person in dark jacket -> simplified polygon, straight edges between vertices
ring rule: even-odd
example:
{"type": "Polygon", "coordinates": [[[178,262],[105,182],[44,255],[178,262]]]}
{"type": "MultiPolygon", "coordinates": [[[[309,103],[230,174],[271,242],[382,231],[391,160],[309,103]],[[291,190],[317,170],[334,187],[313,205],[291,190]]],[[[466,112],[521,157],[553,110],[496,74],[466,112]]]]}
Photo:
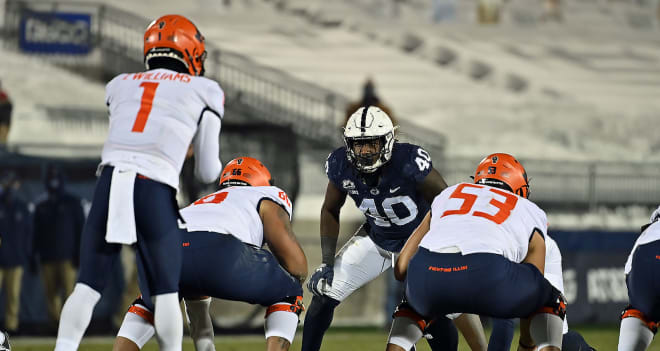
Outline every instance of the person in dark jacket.
{"type": "Polygon", "coordinates": [[[21,285],[25,265],[29,262],[32,229],[32,225],[27,204],[16,195],[21,185],[14,173],[4,174],[0,182],[0,288],[5,291],[5,313],[4,324],[6,329],[13,334],[17,332],[19,325],[19,317],[21,285]]]}
{"type": "Polygon", "coordinates": [[[46,197],[37,203],[34,216],[34,253],[38,258],[41,268],[41,274],[46,295],[49,315],[53,322],[57,322],[62,308],[62,296],[66,297],[72,293],[76,280],[79,255],[80,238],[84,222],[84,213],[81,203],[81,199],[65,190],[65,178],[61,170],[54,165],[47,166],[45,179],[46,197]]]}

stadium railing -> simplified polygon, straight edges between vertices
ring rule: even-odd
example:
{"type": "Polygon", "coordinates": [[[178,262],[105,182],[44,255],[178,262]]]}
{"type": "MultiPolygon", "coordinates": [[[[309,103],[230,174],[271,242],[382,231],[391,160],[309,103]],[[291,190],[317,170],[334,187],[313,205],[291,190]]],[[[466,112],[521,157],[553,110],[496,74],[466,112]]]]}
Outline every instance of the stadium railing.
{"type": "MultiPolygon", "coordinates": [[[[227,106],[258,119],[290,126],[299,137],[319,143],[330,149],[341,144],[339,127],[343,121],[348,98],[318,86],[297,79],[284,72],[265,67],[242,55],[208,44],[209,55],[206,65],[208,76],[219,81],[227,93],[227,106]]],[[[533,200],[550,209],[591,209],[601,206],[617,206],[634,205],[655,206],[660,196],[660,163],[617,163],[611,162],[522,160],[531,178],[533,200]]],[[[18,48],[22,20],[27,12],[45,13],[66,12],[85,13],[91,16],[90,42],[95,52],[83,57],[79,55],[43,54],[44,58],[63,65],[85,65],[100,68],[108,78],[121,72],[142,70],[142,34],[148,23],[147,19],[115,7],[98,3],[79,3],[62,1],[50,2],[31,0],[6,0],[3,33],[5,46],[18,48]]],[[[433,155],[435,167],[441,170],[449,184],[468,179],[479,159],[468,158],[445,159],[445,137],[441,134],[403,121],[400,139],[422,145],[433,155]]],[[[92,123],[108,123],[99,114],[80,111],[75,107],[64,107],[51,113],[53,123],[75,124],[88,116],[95,116],[92,123]]]]}
{"type": "MultiPolygon", "coordinates": [[[[208,57],[205,64],[206,76],[218,80],[227,94],[227,103],[244,106],[260,119],[280,124],[289,124],[297,134],[308,139],[334,146],[341,143],[337,129],[343,124],[348,98],[318,86],[295,78],[285,72],[264,66],[243,55],[219,48],[207,42],[208,57]]],[[[90,46],[100,54],[79,55],[43,54],[45,58],[64,65],[96,65],[102,68],[106,79],[119,73],[143,70],[142,53],[143,32],[149,23],[148,19],[112,6],[93,2],[80,3],[64,1],[47,2],[32,0],[6,0],[3,33],[9,45],[19,48],[23,20],[31,13],[37,13],[42,16],[59,12],[82,13],[90,15],[90,46]]],[[[445,136],[405,122],[406,140],[423,145],[439,160],[444,153],[445,136]]]]}

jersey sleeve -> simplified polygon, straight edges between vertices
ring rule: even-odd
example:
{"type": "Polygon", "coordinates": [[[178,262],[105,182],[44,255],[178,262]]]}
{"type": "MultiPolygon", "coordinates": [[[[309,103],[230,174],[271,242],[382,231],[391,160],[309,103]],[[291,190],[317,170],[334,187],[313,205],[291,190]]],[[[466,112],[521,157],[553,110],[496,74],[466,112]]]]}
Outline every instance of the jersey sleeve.
{"type": "Polygon", "coordinates": [[[289,216],[290,221],[292,218],[292,203],[287,194],[281,189],[272,185],[271,187],[263,187],[264,189],[263,193],[264,197],[262,199],[267,199],[273,201],[285,210],[289,216]]]}
{"type": "Polygon", "coordinates": [[[345,148],[342,147],[337,149],[330,153],[327,159],[325,164],[325,168],[326,174],[328,178],[336,187],[342,191],[344,191],[341,182],[341,177],[342,171],[347,161],[346,157],[345,148]]]}
{"type": "Polygon", "coordinates": [[[115,83],[122,75],[118,75],[106,84],[105,91],[105,101],[107,107],[111,104],[114,93],[114,89],[115,83]]]}
{"type": "Polygon", "coordinates": [[[207,90],[207,94],[206,99],[207,106],[205,110],[207,110],[215,114],[218,118],[222,119],[224,115],[225,94],[218,83],[214,81],[210,81],[209,86],[207,90]]]}
{"type": "Polygon", "coordinates": [[[409,179],[411,179],[418,183],[423,181],[430,172],[433,167],[432,160],[429,153],[420,146],[412,145],[409,144],[403,170],[403,174],[409,179]]]}

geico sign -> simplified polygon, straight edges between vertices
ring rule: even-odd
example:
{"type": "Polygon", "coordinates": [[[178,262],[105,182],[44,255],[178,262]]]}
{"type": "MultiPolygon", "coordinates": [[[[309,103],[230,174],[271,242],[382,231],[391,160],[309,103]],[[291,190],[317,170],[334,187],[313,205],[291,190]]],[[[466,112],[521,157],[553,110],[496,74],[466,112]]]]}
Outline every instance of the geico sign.
{"type": "Polygon", "coordinates": [[[62,44],[87,45],[89,40],[89,22],[82,20],[66,21],[54,18],[46,20],[34,17],[30,17],[25,20],[25,31],[24,35],[26,43],[35,44],[39,43],[46,44],[62,44]]]}

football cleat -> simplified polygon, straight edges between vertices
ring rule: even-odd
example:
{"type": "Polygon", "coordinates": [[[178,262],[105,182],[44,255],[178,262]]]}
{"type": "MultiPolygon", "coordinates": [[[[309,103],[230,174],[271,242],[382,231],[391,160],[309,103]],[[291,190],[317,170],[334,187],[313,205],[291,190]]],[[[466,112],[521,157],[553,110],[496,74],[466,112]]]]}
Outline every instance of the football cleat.
{"type": "Polygon", "coordinates": [[[240,157],[232,160],[226,165],[221,174],[219,184],[221,187],[236,186],[269,186],[274,184],[269,170],[257,159],[250,157],[240,157]]]}
{"type": "Polygon", "coordinates": [[[514,193],[527,199],[530,193],[528,180],[526,172],[523,166],[511,155],[504,153],[494,153],[486,157],[481,161],[476,170],[473,178],[475,184],[483,184],[503,189],[514,193]]]}
{"type": "Polygon", "coordinates": [[[157,19],[150,24],[144,34],[144,61],[146,69],[150,69],[149,60],[156,58],[169,58],[183,63],[191,75],[202,76],[204,72],[204,63],[207,54],[205,50],[204,37],[193,23],[185,17],[178,15],[166,15],[157,19]]]}
{"type": "Polygon", "coordinates": [[[350,116],[344,129],[343,136],[347,151],[347,158],[360,172],[367,173],[371,173],[375,171],[390,160],[395,140],[395,131],[398,127],[393,126],[392,122],[389,116],[379,108],[374,106],[368,106],[360,108],[350,116]]]}

